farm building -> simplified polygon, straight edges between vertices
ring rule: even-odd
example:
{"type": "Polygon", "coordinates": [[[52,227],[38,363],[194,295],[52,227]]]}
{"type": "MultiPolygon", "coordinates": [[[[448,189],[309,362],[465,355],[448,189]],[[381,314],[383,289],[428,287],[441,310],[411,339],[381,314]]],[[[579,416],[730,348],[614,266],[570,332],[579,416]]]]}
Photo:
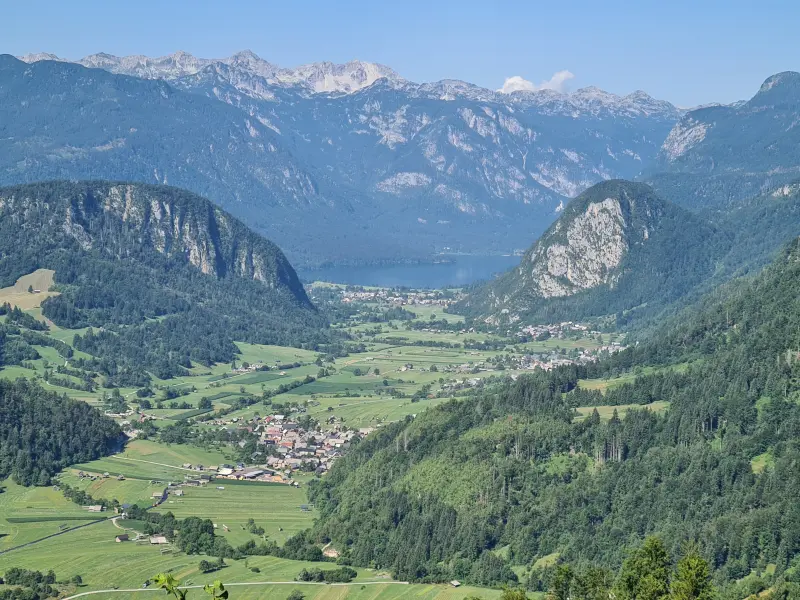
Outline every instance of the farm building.
{"type": "Polygon", "coordinates": [[[115,541],[116,542],[121,542],[128,541],[129,539],[129,535],[127,534],[121,534],[116,536],[115,541]]]}
{"type": "Polygon", "coordinates": [[[177,489],[173,491],[173,495],[177,497],[181,497],[184,495],[184,491],[181,489],[177,489]]]}
{"type": "Polygon", "coordinates": [[[101,505],[90,505],[92,506],[87,506],[86,508],[88,512],[97,513],[105,511],[105,507],[101,505]]]}
{"type": "Polygon", "coordinates": [[[240,472],[237,477],[241,479],[254,479],[259,476],[264,474],[264,471],[262,469],[254,468],[249,468],[240,472]]]}
{"type": "Polygon", "coordinates": [[[150,544],[156,545],[160,545],[167,544],[169,543],[166,537],[164,536],[151,536],[149,539],[150,544]]]}

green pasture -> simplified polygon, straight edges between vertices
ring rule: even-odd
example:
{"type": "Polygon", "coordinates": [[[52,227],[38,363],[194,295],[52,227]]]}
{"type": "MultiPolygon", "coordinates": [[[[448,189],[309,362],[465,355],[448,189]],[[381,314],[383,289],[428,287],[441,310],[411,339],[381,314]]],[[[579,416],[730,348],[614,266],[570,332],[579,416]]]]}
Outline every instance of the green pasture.
{"type": "Polygon", "coordinates": [[[265,529],[265,535],[281,544],[290,536],[311,526],[316,513],[312,510],[305,511],[300,508],[308,502],[304,489],[278,483],[239,482],[232,480],[219,479],[205,486],[184,488],[184,497],[171,496],[161,509],[171,511],[179,518],[194,516],[211,519],[218,526],[217,534],[225,536],[234,547],[254,537],[243,528],[251,517],[257,524],[265,529]]]}
{"type": "Polygon", "coordinates": [[[105,515],[90,514],[77,505],[65,499],[62,493],[51,487],[23,487],[7,479],[0,484],[0,550],[3,550],[29,542],[57,532],[64,526],[71,527],[100,518],[105,515]]]}

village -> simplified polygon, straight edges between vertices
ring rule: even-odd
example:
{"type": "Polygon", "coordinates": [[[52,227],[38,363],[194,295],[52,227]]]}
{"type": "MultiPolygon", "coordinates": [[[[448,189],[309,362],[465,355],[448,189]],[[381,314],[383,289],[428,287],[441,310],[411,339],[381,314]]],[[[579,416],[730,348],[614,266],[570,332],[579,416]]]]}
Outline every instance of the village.
{"type": "Polygon", "coordinates": [[[341,299],[342,303],[363,302],[383,302],[392,306],[438,306],[444,308],[450,306],[462,297],[456,292],[448,290],[401,290],[389,288],[366,288],[359,286],[346,286],[341,291],[341,299]]]}

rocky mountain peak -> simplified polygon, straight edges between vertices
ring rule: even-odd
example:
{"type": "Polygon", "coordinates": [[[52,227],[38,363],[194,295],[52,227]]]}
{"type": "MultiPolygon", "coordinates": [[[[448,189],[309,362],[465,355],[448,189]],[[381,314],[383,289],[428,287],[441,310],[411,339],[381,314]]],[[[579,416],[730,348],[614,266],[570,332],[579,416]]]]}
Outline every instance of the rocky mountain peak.
{"type": "Polygon", "coordinates": [[[621,274],[618,268],[632,244],[645,243],[663,210],[662,203],[647,185],[617,180],[596,184],[570,203],[562,215],[540,239],[523,259],[519,270],[527,270],[535,293],[544,298],[567,296],[605,284],[613,285],[621,274]]]}
{"type": "Polygon", "coordinates": [[[765,80],[756,94],[745,106],[751,107],[776,105],[788,103],[795,105],[800,104],[800,73],[791,71],[786,71],[771,76],[765,80]]]}
{"type": "Polygon", "coordinates": [[[42,61],[53,61],[64,62],[68,59],[61,58],[56,55],[51,53],[42,52],[40,53],[30,53],[22,56],[16,57],[24,62],[28,63],[32,63],[42,61]]]}

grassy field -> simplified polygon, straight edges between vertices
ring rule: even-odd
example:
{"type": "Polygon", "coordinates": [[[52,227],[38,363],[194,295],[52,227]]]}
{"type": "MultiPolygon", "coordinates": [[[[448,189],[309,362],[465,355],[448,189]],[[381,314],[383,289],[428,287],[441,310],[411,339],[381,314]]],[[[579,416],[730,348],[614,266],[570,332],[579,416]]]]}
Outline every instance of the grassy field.
{"type": "Polygon", "coordinates": [[[32,273],[19,278],[14,285],[0,289],[0,304],[7,303],[25,310],[38,308],[43,300],[58,293],[48,291],[53,284],[54,271],[45,269],[38,269],[32,273]],[[29,286],[35,290],[39,290],[37,294],[28,292],[29,286]]]}
{"type": "Polygon", "coordinates": [[[163,491],[166,484],[151,484],[149,479],[135,479],[127,478],[121,482],[114,477],[99,479],[92,481],[87,478],[79,478],[76,469],[69,469],[59,477],[59,481],[76,488],[84,490],[96,499],[118,500],[121,504],[137,504],[141,506],[149,506],[152,502],[152,493],[163,491]]]}
{"type": "Polygon", "coordinates": [[[183,468],[183,464],[211,466],[229,462],[222,452],[208,451],[189,445],[167,445],[145,440],[133,440],[127,444],[123,452],[86,463],[75,465],[74,469],[96,474],[107,472],[115,476],[120,474],[128,478],[145,480],[174,481],[182,481],[185,475],[197,475],[196,471],[183,468]]]}
{"type": "MultiPolygon", "coordinates": [[[[242,528],[251,517],[265,530],[266,535],[280,543],[293,534],[310,526],[316,513],[312,510],[301,510],[307,503],[305,489],[281,484],[268,484],[219,480],[203,487],[186,487],[182,497],[170,496],[160,510],[171,510],[179,519],[192,515],[211,519],[219,525],[219,534],[230,538],[231,545],[239,545],[253,536],[242,528]]],[[[116,499],[122,503],[137,503],[145,506],[150,505],[153,492],[162,491],[167,483],[183,481],[185,475],[194,476],[196,472],[181,467],[183,463],[217,465],[227,461],[224,455],[185,445],[168,446],[145,440],[135,440],[129,443],[124,453],[77,466],[61,476],[65,483],[85,490],[95,498],[116,499]],[[126,480],[120,481],[115,477],[94,480],[77,478],[77,470],[94,473],[124,474],[126,480]]]]}
{"type": "Polygon", "coordinates": [[[267,536],[281,544],[290,536],[311,526],[316,513],[311,509],[305,511],[300,508],[308,503],[304,489],[282,484],[265,484],[219,480],[204,487],[186,489],[182,498],[170,498],[163,508],[172,512],[178,517],[197,516],[211,519],[219,525],[218,533],[227,538],[232,545],[236,546],[254,537],[243,528],[249,519],[253,518],[258,526],[263,527],[267,536]],[[228,527],[229,531],[224,530],[223,525],[228,527]]]}
{"type": "Polygon", "coordinates": [[[607,406],[585,407],[580,407],[576,409],[578,416],[575,417],[574,421],[580,421],[590,416],[596,408],[600,416],[601,420],[610,420],[615,410],[617,411],[619,418],[623,418],[629,409],[648,409],[656,413],[660,413],[666,410],[669,406],[669,402],[657,401],[652,403],[643,405],[629,405],[607,406]]]}
{"type": "Polygon", "coordinates": [[[91,515],[75,504],[65,499],[60,492],[51,487],[22,487],[8,480],[0,484],[0,522],[0,551],[58,532],[62,526],[74,527],[76,525],[96,519],[97,515],[91,515]]]}

